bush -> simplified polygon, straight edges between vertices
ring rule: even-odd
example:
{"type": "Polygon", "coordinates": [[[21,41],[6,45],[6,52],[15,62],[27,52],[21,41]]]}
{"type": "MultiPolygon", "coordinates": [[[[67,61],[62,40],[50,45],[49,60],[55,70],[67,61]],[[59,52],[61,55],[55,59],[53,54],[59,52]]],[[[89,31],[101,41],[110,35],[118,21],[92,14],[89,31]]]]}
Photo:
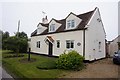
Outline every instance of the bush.
{"type": "Polygon", "coordinates": [[[56,62],[54,61],[45,61],[47,62],[43,62],[36,67],[39,69],[56,69],[56,62]]]}
{"type": "Polygon", "coordinates": [[[68,52],[68,54],[64,54],[66,53],[60,55],[59,58],[56,63],[58,65],[56,67],[60,69],[69,69],[76,70],[81,69],[79,68],[83,66],[83,62],[84,58],[80,55],[79,54],[79,53],[73,50],[73,51],[68,52]]]}
{"type": "Polygon", "coordinates": [[[9,55],[4,57],[5,58],[15,58],[20,57],[24,57],[24,55],[9,55]]]}

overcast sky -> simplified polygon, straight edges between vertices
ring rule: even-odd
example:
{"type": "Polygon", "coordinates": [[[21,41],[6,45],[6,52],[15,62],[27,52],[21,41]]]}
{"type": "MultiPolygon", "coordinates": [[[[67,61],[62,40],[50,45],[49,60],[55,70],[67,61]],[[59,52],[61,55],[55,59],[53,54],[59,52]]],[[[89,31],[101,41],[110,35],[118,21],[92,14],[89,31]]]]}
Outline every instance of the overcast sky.
{"type": "Polygon", "coordinates": [[[1,23],[0,26],[2,26],[2,30],[10,32],[10,35],[14,35],[14,31],[15,33],[17,30],[18,19],[19,21],[20,19],[20,31],[24,31],[25,32],[30,36],[31,33],[37,28],[37,24],[42,21],[43,16],[42,11],[46,12],[47,15],[50,22],[51,18],[59,19],[57,20],[65,18],[70,12],[72,12],[76,14],[81,14],[95,9],[95,7],[98,7],[100,11],[101,15],[102,21],[103,22],[106,33],[106,38],[107,40],[111,40],[115,38],[118,34],[118,2],[65,2],[61,1],[63,2],[5,2],[0,4],[0,8],[3,10],[0,10],[1,13],[2,11],[2,15],[0,15],[1,19],[2,19],[0,23],[1,23]]]}

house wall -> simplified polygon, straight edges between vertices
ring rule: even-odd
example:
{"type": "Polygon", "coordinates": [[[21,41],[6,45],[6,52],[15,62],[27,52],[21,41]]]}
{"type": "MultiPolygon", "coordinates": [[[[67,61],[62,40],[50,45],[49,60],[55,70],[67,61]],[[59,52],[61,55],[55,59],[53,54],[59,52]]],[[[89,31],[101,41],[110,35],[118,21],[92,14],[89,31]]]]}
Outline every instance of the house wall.
{"type": "Polygon", "coordinates": [[[101,20],[100,16],[99,11],[97,8],[96,10],[93,14],[92,18],[91,19],[87,25],[88,26],[85,26],[89,28],[85,31],[85,59],[87,60],[91,60],[103,58],[105,57],[105,33],[102,22],[98,22],[98,20],[96,19],[100,18],[101,20]],[[101,46],[99,50],[99,42],[101,42],[101,46]]]}
{"type": "Polygon", "coordinates": [[[60,33],[51,34],[47,35],[35,36],[31,37],[31,46],[32,44],[31,48],[31,52],[33,52],[43,54],[48,54],[48,45],[45,43],[44,38],[45,40],[46,36],[50,36],[55,40],[53,44],[53,55],[58,56],[64,52],[65,50],[68,51],[73,49],[66,49],[66,40],[74,40],[74,49],[72,50],[75,50],[81,54],[82,56],[83,54],[83,31],[81,30],[82,31],[78,30],[80,31],[75,31],[60,33]],[[41,45],[40,48],[37,48],[36,46],[36,42],[39,41],[40,41],[41,45]],[[60,48],[57,48],[57,45],[56,40],[60,40],[60,48]],[[79,41],[81,44],[79,47],[77,44],[79,41]]]}
{"type": "Polygon", "coordinates": [[[110,57],[113,57],[114,53],[118,51],[118,43],[116,42],[120,42],[119,39],[120,41],[120,36],[118,37],[111,42],[110,43],[108,47],[109,49],[109,53],[110,57]]]}

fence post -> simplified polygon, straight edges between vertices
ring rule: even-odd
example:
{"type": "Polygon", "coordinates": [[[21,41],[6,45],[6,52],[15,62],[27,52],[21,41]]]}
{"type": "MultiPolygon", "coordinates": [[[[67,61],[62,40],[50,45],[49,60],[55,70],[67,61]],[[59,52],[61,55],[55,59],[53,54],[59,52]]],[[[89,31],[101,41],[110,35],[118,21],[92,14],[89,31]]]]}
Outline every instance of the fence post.
{"type": "Polygon", "coordinates": [[[30,49],[29,47],[28,56],[28,61],[30,61],[30,49]]]}

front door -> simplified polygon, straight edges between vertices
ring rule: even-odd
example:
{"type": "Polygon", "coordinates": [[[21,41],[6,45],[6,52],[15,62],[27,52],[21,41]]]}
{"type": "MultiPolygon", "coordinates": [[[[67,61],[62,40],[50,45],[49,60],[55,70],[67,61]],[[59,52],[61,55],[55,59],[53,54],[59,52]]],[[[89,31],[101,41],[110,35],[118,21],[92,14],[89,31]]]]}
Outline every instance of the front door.
{"type": "Polygon", "coordinates": [[[53,44],[50,42],[49,41],[48,52],[49,56],[51,56],[53,51],[53,44]]]}

